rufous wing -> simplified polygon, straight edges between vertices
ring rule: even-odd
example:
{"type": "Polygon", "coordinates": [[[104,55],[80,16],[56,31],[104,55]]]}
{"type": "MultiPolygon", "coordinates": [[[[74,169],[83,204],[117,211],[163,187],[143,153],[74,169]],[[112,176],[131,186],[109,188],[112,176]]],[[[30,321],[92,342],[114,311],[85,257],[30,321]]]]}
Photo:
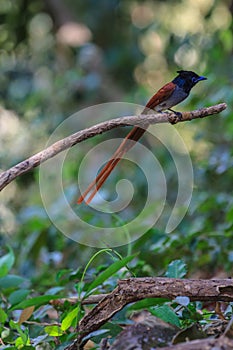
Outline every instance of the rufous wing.
{"type": "Polygon", "coordinates": [[[146,108],[153,109],[157,106],[165,101],[170,97],[174,90],[175,90],[176,86],[173,82],[170,82],[166,84],[153,95],[146,105],[146,108]]]}

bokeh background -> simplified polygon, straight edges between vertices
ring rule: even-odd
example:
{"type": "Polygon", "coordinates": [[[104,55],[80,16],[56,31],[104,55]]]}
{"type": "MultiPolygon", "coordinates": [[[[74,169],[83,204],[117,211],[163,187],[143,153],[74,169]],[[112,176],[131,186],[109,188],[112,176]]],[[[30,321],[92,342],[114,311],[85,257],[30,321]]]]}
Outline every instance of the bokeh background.
{"type": "MultiPolygon", "coordinates": [[[[232,84],[233,78],[233,2],[229,0],[168,0],[164,1],[94,0],[77,1],[47,0],[0,0],[0,7],[0,169],[4,170],[38,151],[43,149],[50,135],[61,122],[77,111],[95,104],[117,101],[144,104],[155,91],[174,77],[178,69],[193,70],[209,79],[196,87],[187,101],[180,106],[179,110],[189,110],[222,102],[228,103],[228,109],[220,115],[175,126],[186,142],[193,162],[195,181],[191,205],[185,218],[173,233],[167,235],[162,228],[154,227],[130,246],[132,252],[140,252],[137,265],[138,275],[160,275],[171,260],[182,258],[187,264],[190,276],[212,277],[230,273],[233,260],[233,200],[232,196],[233,166],[232,146],[233,124],[232,110],[233,94],[232,84]]],[[[7,251],[7,244],[12,247],[16,255],[15,270],[20,274],[32,278],[35,284],[49,285],[51,280],[51,268],[55,272],[64,268],[80,269],[96,250],[73,242],[58,231],[48,218],[41,202],[38,179],[38,168],[18,178],[1,192],[0,213],[0,255],[7,251]]],[[[107,196],[115,195],[115,183],[123,177],[127,177],[137,188],[136,196],[126,211],[116,216],[102,216],[88,208],[82,210],[87,221],[101,225],[109,224],[113,226],[137,214],[146,194],[146,182],[139,168],[124,160],[117,168],[105,186],[107,196]]],[[[66,165],[67,190],[70,190],[70,198],[78,194],[77,173],[79,164],[85,153],[102,140],[124,135],[126,130],[119,129],[84,142],[74,161],[66,165]]],[[[177,192],[176,170],[166,150],[154,142],[145,140],[141,141],[154,152],[162,164],[168,184],[168,206],[173,206],[177,192]]],[[[108,257],[96,259],[96,264],[108,265],[108,257]]],[[[118,248],[123,255],[129,251],[129,246],[118,248]]],[[[59,212],[59,198],[54,204],[59,212]]]]}

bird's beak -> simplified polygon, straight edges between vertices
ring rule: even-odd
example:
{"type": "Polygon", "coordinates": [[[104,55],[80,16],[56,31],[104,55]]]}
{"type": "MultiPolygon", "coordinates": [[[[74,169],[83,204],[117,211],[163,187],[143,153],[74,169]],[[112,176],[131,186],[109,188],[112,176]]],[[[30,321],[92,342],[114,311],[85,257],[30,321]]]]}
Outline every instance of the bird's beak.
{"type": "Polygon", "coordinates": [[[207,80],[207,78],[203,76],[199,76],[196,80],[198,82],[203,80],[207,80]]]}

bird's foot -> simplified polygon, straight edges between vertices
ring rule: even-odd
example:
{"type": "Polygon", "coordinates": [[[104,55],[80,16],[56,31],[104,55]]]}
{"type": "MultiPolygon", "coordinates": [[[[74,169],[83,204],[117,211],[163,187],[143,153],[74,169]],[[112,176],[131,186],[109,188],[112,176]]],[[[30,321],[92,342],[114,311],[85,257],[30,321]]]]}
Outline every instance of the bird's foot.
{"type": "Polygon", "coordinates": [[[174,114],[176,115],[174,116],[175,115],[169,117],[169,122],[172,124],[176,124],[177,122],[182,120],[182,113],[180,112],[175,111],[171,109],[168,110],[170,111],[174,114]]]}

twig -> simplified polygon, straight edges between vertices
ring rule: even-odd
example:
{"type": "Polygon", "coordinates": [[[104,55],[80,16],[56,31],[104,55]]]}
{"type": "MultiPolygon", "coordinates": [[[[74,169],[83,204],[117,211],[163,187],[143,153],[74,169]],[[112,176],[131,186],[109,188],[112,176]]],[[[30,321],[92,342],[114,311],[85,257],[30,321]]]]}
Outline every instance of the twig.
{"type": "Polygon", "coordinates": [[[44,322],[28,321],[24,321],[25,325],[26,324],[36,325],[41,327],[42,325],[43,327],[50,326],[56,326],[60,327],[61,325],[61,323],[56,323],[58,322],[52,323],[44,322]]]}
{"type": "Polygon", "coordinates": [[[98,124],[75,133],[63,139],[58,141],[52,145],[38,153],[21,162],[0,174],[0,191],[4,188],[16,178],[21,175],[38,166],[42,163],[58,154],[59,153],[87,139],[103,133],[114,128],[132,125],[140,125],[172,122],[172,123],[188,121],[194,119],[201,118],[220,113],[222,111],[228,107],[225,103],[223,103],[216,105],[189,112],[182,112],[182,119],[178,120],[176,114],[172,113],[163,113],[134,116],[121,117],[104,122],[98,124]]]}
{"type": "Polygon", "coordinates": [[[172,300],[181,295],[189,297],[191,301],[233,301],[233,279],[203,280],[186,279],[160,278],[129,278],[131,279],[120,280],[117,287],[109,294],[100,301],[79,323],[77,340],[65,349],[68,350],[73,350],[78,348],[82,348],[82,341],[85,336],[98,329],[126,305],[133,302],[146,298],[166,298],[172,300]]]}
{"type": "Polygon", "coordinates": [[[80,300],[80,299],[76,297],[64,298],[52,300],[51,299],[50,304],[56,307],[57,306],[62,306],[67,301],[72,305],[77,303],[80,302],[81,302],[82,305],[96,304],[109,294],[99,294],[97,295],[92,295],[86,298],[87,299],[80,300]]]}

